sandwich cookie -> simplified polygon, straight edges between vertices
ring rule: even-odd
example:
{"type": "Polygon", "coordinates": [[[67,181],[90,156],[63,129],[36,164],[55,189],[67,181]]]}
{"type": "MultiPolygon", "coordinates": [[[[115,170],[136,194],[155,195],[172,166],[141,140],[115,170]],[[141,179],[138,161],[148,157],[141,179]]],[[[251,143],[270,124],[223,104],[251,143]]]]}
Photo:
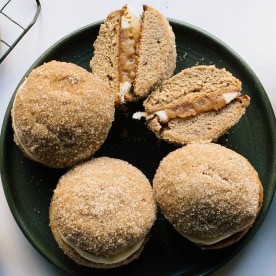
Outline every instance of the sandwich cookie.
{"type": "Polygon", "coordinates": [[[194,142],[214,142],[230,128],[237,123],[246,110],[250,102],[250,98],[246,95],[241,96],[241,82],[230,73],[224,69],[219,69],[214,66],[196,66],[185,69],[168,80],[164,81],[162,86],[151,93],[144,103],[145,112],[138,112],[133,115],[134,119],[146,118],[147,127],[160,138],[172,143],[182,145],[194,142]]]}
{"type": "Polygon", "coordinates": [[[226,247],[240,240],[247,232],[253,224],[260,210],[263,200],[263,188],[257,173],[248,160],[239,154],[229,149],[217,144],[210,143],[199,144],[193,143],[178,149],[168,154],[161,162],[157,170],[153,180],[153,188],[155,197],[160,208],[166,218],[181,235],[203,249],[216,249],[226,247]]]}
{"type": "Polygon", "coordinates": [[[109,87],[107,87],[96,77],[84,69],[74,64],[56,61],[51,61],[40,66],[34,69],[19,88],[16,94],[11,113],[12,117],[12,125],[14,132],[14,140],[28,158],[53,168],[62,168],[72,166],[91,157],[100,147],[104,143],[113,121],[115,109],[114,104],[114,96],[109,87]]]}
{"type": "Polygon", "coordinates": [[[151,186],[148,180],[140,170],[125,161],[107,157],[99,157],[77,166],[61,177],[54,192],[49,209],[50,225],[53,234],[59,246],[72,260],[81,265],[97,268],[112,268],[127,264],[139,257],[145,244],[148,240],[150,231],[156,219],[156,204],[151,186]]]}
{"type": "Polygon", "coordinates": [[[106,84],[110,86],[115,95],[115,104],[119,105],[146,97],[152,90],[158,86],[165,80],[172,76],[176,65],[176,55],[175,36],[171,27],[167,19],[155,9],[146,5],[143,6],[143,12],[141,18],[130,6],[126,5],[120,10],[116,10],[109,14],[104,22],[101,26],[96,40],[94,43],[94,55],[89,63],[93,73],[100,77],[106,84]]]}

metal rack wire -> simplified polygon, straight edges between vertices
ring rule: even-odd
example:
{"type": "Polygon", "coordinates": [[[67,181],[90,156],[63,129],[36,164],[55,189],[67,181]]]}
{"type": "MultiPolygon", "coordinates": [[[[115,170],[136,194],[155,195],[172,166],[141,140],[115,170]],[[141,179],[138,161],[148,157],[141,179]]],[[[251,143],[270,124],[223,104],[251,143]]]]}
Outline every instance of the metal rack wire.
{"type": "Polygon", "coordinates": [[[7,0],[1,8],[0,6],[0,16],[2,16],[6,19],[12,24],[16,26],[20,29],[19,35],[11,42],[8,42],[2,39],[2,36],[1,39],[1,49],[3,48],[2,46],[5,46],[6,51],[0,52],[0,65],[2,62],[13,49],[16,45],[30,29],[33,26],[37,19],[41,9],[41,5],[39,0],[36,0],[36,5],[37,5],[35,14],[33,18],[29,24],[25,27],[10,16],[8,15],[7,10],[9,5],[11,4],[12,0],[7,0]]]}

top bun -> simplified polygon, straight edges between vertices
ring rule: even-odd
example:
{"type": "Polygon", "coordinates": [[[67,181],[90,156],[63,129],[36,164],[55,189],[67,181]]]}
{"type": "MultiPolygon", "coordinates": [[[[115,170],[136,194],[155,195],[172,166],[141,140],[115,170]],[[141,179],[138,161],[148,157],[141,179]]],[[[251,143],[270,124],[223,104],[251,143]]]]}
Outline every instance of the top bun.
{"type": "Polygon", "coordinates": [[[114,116],[114,97],[109,89],[100,82],[101,81],[84,69],[74,64],[55,61],[51,61],[40,66],[32,71],[18,90],[13,105],[11,115],[15,142],[22,150],[26,156],[33,160],[53,168],[60,168],[69,167],[89,158],[98,150],[105,140],[110,129],[114,116]]]}

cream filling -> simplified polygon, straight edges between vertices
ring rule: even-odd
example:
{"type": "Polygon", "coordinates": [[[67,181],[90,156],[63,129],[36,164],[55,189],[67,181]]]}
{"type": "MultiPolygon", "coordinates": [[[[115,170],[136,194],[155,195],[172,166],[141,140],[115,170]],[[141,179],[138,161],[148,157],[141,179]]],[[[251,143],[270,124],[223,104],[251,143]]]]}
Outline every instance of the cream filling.
{"type": "MultiPolygon", "coordinates": [[[[197,101],[194,105],[194,103],[189,104],[186,108],[186,110],[181,110],[181,105],[178,111],[177,108],[175,108],[167,109],[158,111],[151,114],[150,114],[146,112],[137,112],[133,114],[132,118],[140,120],[143,117],[145,117],[147,121],[155,116],[158,116],[159,122],[162,123],[166,123],[171,119],[177,118],[182,118],[184,119],[207,111],[220,109],[224,106],[225,106],[231,102],[240,95],[240,92],[226,92],[228,93],[224,93],[220,96],[218,96],[219,100],[223,102],[222,106],[217,107],[211,104],[213,103],[211,101],[208,106],[200,105],[198,105],[197,101]]],[[[208,99],[208,97],[205,98],[208,99]]],[[[200,99],[197,100],[200,101],[200,99]]]]}
{"type": "Polygon", "coordinates": [[[128,5],[126,5],[125,13],[124,14],[121,18],[121,28],[124,29],[128,29],[132,27],[136,27],[136,26],[140,27],[140,17],[133,8],[128,5]]]}
{"type": "Polygon", "coordinates": [[[223,97],[227,105],[229,103],[237,97],[240,96],[240,92],[230,92],[222,94],[223,97]]]}
{"type": "Polygon", "coordinates": [[[212,245],[217,243],[233,235],[232,233],[230,234],[222,235],[218,237],[214,238],[202,239],[197,238],[197,239],[187,235],[185,235],[179,231],[177,230],[179,234],[180,234],[187,239],[194,243],[204,245],[212,245]]]}
{"type": "Polygon", "coordinates": [[[121,103],[125,103],[125,95],[129,93],[130,93],[132,86],[132,84],[130,82],[126,81],[125,82],[121,82],[120,85],[120,99],[121,103]]]}
{"type": "MultiPolygon", "coordinates": [[[[149,117],[148,113],[146,112],[145,112],[137,111],[139,112],[135,112],[132,117],[134,119],[140,120],[140,119],[144,117],[144,118],[149,119],[148,117],[149,117]]],[[[152,115],[151,117],[153,117],[152,115]]]]}
{"type": "Polygon", "coordinates": [[[139,250],[144,242],[144,239],[143,239],[134,245],[126,248],[121,252],[113,256],[107,257],[99,257],[79,248],[73,243],[66,239],[59,229],[58,230],[61,237],[64,242],[75,250],[79,255],[88,260],[95,263],[110,264],[118,263],[126,259],[139,250]]]}

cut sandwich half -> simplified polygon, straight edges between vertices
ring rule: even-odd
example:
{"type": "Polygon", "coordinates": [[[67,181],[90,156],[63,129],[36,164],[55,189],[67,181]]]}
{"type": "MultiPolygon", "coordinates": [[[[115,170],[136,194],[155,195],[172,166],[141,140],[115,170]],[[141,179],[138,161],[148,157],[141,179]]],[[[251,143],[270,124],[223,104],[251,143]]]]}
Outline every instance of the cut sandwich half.
{"type": "Polygon", "coordinates": [[[134,101],[147,97],[150,92],[161,84],[165,80],[172,76],[176,66],[176,55],[175,36],[171,27],[167,19],[158,11],[147,5],[143,5],[143,12],[141,17],[131,8],[127,4],[121,9],[110,13],[100,28],[96,41],[94,43],[94,54],[90,62],[90,66],[93,74],[95,74],[108,85],[109,85],[116,95],[115,100],[116,106],[127,102],[134,101]]]}
{"type": "Polygon", "coordinates": [[[155,90],[151,94],[144,102],[145,112],[138,112],[133,115],[133,118],[138,119],[145,116],[147,127],[160,138],[172,143],[182,145],[195,142],[208,142],[215,141],[221,136],[230,128],[237,123],[245,111],[250,102],[249,96],[245,95],[241,96],[241,82],[230,73],[224,69],[219,69],[214,66],[205,66],[201,65],[182,70],[182,71],[163,83],[162,87],[155,90]]]}

